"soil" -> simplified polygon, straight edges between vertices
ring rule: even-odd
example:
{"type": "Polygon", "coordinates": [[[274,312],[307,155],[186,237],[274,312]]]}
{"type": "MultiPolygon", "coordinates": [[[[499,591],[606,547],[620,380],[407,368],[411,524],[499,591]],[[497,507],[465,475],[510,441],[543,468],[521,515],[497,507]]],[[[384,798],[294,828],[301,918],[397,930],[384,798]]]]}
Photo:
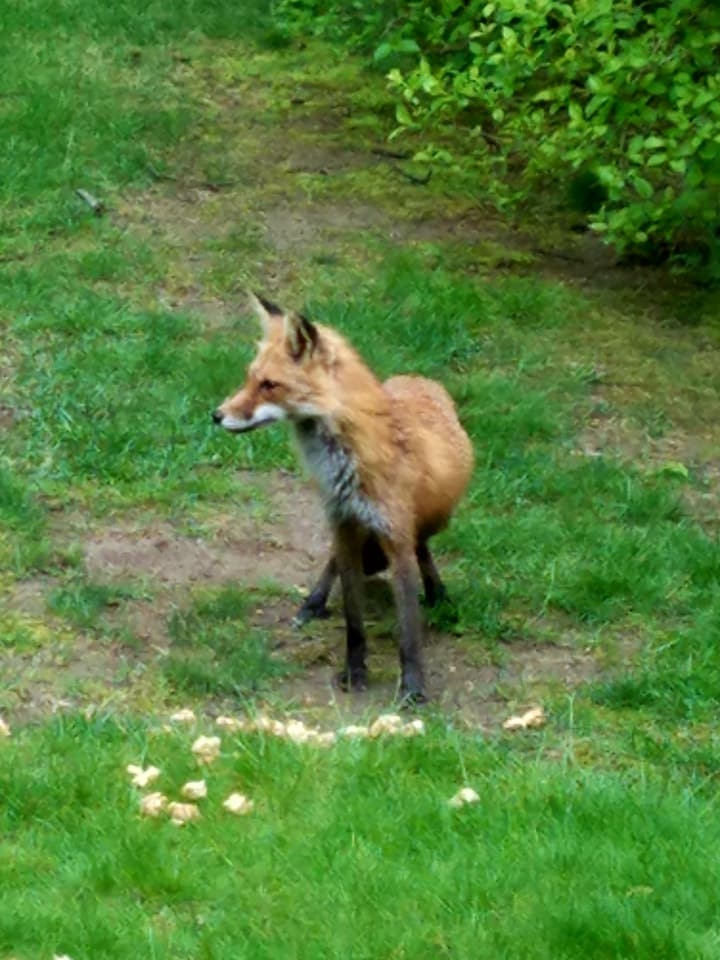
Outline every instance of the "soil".
{"type": "MultiPolygon", "coordinates": [[[[16,676],[13,715],[17,719],[95,702],[101,688],[106,699],[114,688],[121,703],[124,690],[144,680],[145,668],[168,649],[167,620],[172,610],[186,604],[189,591],[204,586],[278,587],[277,596],[257,607],[252,621],[269,635],[274,654],[298,668],[274,685],[269,699],[273,709],[309,717],[320,723],[351,721],[388,710],[396,697],[398,658],[392,626],[394,615],[390,585],[382,576],[367,584],[370,686],[367,692],[346,694],[334,682],[344,651],[344,629],[338,597],[331,597],[331,619],[313,622],[297,631],[291,621],[303,593],[322,567],[328,548],[324,519],[314,493],[300,478],[279,472],[266,476],[269,503],[264,520],[244,517],[242,513],[213,515],[210,532],[196,537],[179,532],[170,521],[125,520],[103,527],[76,517],[71,533],[82,537],[87,577],[96,584],[146,585],[149,593],[124,601],[107,618],[129,630],[138,645],[131,648],[79,634],[66,646],[59,642],[29,656],[3,657],[4,676],[16,676]],[[297,587],[295,600],[287,596],[290,587],[297,587]]],[[[427,686],[432,708],[452,715],[456,723],[486,730],[497,729],[509,711],[530,707],[550,691],[570,690],[598,675],[600,669],[593,656],[559,634],[559,644],[516,642],[488,649],[465,643],[462,637],[429,628],[425,640],[427,686]]],[[[42,617],[53,578],[39,577],[19,583],[10,597],[9,607],[29,617],[42,617]]]]}

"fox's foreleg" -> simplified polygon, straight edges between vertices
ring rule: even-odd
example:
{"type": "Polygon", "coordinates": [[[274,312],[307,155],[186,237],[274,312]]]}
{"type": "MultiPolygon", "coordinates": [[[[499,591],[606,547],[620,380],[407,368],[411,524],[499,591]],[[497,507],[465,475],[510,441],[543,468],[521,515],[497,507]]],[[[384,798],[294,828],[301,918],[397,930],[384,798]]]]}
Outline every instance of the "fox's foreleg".
{"type": "Polygon", "coordinates": [[[362,556],[362,538],[360,532],[351,524],[340,526],[335,532],[334,554],[341,582],[344,612],[346,625],[346,657],[345,666],[339,676],[340,685],[345,689],[363,690],[367,688],[366,641],[363,619],[364,591],[364,578],[362,556]]]}

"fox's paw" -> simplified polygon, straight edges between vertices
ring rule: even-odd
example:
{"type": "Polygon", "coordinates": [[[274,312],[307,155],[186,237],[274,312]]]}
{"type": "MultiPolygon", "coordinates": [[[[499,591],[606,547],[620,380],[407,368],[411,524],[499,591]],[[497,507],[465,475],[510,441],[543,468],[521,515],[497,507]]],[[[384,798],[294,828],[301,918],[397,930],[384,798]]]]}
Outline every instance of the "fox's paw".
{"type": "Polygon", "coordinates": [[[361,668],[343,669],[337,676],[337,682],[340,688],[345,692],[354,691],[358,692],[367,691],[368,685],[367,668],[361,668]]]}
{"type": "Polygon", "coordinates": [[[401,708],[408,708],[416,705],[420,705],[428,702],[428,698],[425,694],[422,673],[420,670],[409,670],[402,675],[398,697],[398,703],[401,708]]]}
{"type": "Polygon", "coordinates": [[[306,601],[297,611],[292,620],[292,625],[298,629],[313,619],[328,619],[331,615],[329,610],[325,604],[316,604],[306,601]]]}
{"type": "Polygon", "coordinates": [[[421,690],[411,690],[403,691],[401,688],[398,700],[398,707],[401,709],[409,709],[416,706],[420,706],[429,702],[428,696],[421,690]]]}

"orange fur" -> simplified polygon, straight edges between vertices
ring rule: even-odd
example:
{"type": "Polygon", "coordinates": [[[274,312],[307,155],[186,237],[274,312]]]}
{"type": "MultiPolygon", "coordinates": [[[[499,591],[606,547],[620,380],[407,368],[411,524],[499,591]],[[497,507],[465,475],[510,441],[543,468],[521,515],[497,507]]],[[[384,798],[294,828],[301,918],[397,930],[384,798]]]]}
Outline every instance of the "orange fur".
{"type": "MultiPolygon", "coordinates": [[[[422,697],[422,673],[418,643],[418,619],[411,597],[415,582],[415,554],[426,547],[426,540],[445,526],[469,482],[473,464],[472,446],[458,419],[452,399],[439,383],[417,376],[396,376],[381,384],[352,347],[338,332],[294,315],[284,315],[265,301],[253,300],[263,326],[263,337],[242,389],[220,406],[213,417],[228,429],[242,431],[286,418],[293,424],[302,453],[325,502],[334,535],[334,561],[342,581],[348,630],[349,670],[352,675],[352,644],[363,652],[355,656],[358,686],[364,679],[364,637],[357,584],[363,547],[371,540],[390,563],[395,583],[401,631],[401,659],[406,652],[408,667],[403,659],[403,690],[422,697]]],[[[442,586],[430,559],[420,566],[426,590],[442,586]],[[428,589],[426,575],[436,581],[428,589]]]]}

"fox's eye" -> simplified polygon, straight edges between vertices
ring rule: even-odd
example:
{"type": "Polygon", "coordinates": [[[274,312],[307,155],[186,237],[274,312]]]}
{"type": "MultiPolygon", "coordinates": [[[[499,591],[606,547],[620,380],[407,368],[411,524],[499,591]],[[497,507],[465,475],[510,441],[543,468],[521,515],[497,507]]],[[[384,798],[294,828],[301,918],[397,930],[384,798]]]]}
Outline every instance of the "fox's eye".
{"type": "Polygon", "coordinates": [[[260,390],[264,392],[272,391],[274,389],[278,386],[277,382],[271,380],[265,379],[260,384],[260,390]]]}

